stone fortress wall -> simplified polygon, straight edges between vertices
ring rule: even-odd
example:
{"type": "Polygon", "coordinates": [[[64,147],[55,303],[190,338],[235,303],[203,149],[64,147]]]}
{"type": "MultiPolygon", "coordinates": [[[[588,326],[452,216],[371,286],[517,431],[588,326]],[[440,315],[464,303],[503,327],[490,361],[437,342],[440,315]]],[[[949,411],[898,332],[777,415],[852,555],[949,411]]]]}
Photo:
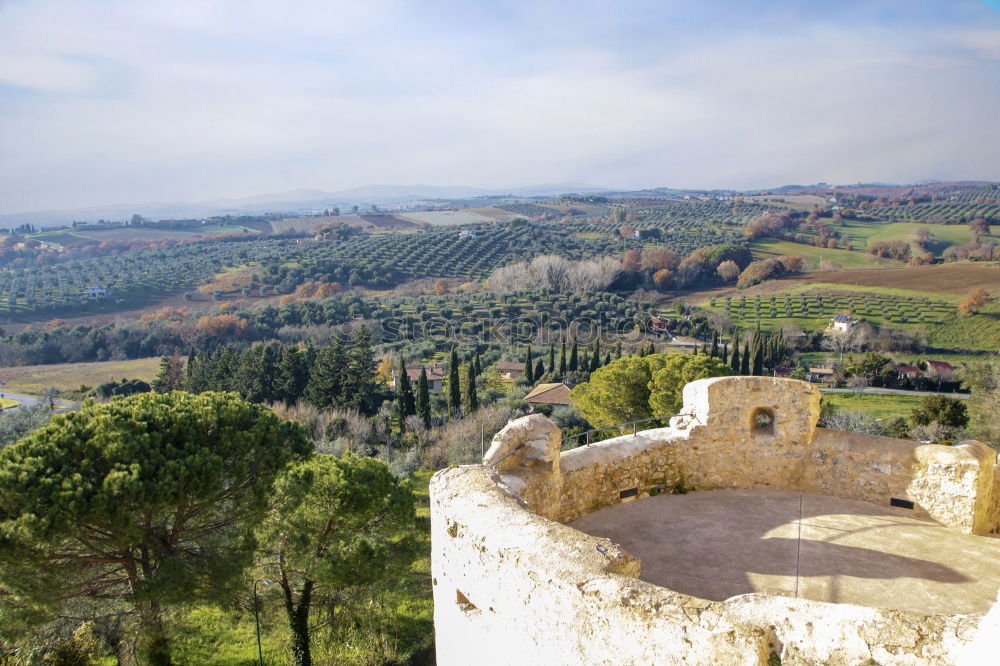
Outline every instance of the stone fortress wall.
{"type": "Polygon", "coordinates": [[[967,653],[993,641],[977,634],[982,615],[931,615],[760,594],[743,595],[720,602],[705,601],[639,580],[640,563],[613,542],[588,535],[563,524],[606,506],[654,493],[732,488],[760,488],[798,490],[866,501],[929,517],[964,533],[986,533],[1000,528],[1000,479],[994,450],[976,441],[950,447],[817,429],[820,396],[816,387],[794,380],[754,377],[727,377],[695,381],[684,388],[684,410],[665,428],[649,430],[560,453],[561,431],[538,414],[513,421],[495,437],[482,465],[440,471],[431,483],[432,559],[439,664],[688,663],[766,664],[770,654],[780,654],[784,664],[882,664],[977,663],[967,653]]]}

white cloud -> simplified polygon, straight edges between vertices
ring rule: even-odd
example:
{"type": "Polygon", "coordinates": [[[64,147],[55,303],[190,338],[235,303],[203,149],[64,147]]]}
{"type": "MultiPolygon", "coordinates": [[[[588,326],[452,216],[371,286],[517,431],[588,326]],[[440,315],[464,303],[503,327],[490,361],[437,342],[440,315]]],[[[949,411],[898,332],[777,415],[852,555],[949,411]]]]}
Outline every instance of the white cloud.
{"type": "Polygon", "coordinates": [[[962,24],[848,24],[819,20],[776,25],[764,32],[724,24],[693,35],[667,24],[655,38],[594,39],[610,9],[577,19],[548,5],[530,11],[531,22],[517,15],[485,18],[393,2],[225,3],[44,2],[0,6],[0,87],[0,155],[0,212],[130,200],[195,199],[243,195],[301,187],[336,189],[375,182],[504,185],[573,180],[618,187],[654,185],[748,187],[794,182],[922,179],[927,177],[1000,178],[994,151],[1000,140],[992,110],[1000,104],[996,29],[962,24]]]}

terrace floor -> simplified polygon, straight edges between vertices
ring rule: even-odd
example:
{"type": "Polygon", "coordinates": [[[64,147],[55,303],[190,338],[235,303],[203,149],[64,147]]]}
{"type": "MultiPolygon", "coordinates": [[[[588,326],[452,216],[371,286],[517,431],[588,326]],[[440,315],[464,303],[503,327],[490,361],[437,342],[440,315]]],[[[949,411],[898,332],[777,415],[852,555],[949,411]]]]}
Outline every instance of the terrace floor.
{"type": "Polygon", "coordinates": [[[641,561],[641,580],[704,599],[723,600],[736,595],[759,592],[831,602],[945,614],[984,612],[996,601],[1000,578],[1000,537],[965,535],[930,520],[914,517],[912,513],[857,501],[791,491],[751,490],[721,490],[642,498],[603,509],[578,520],[570,526],[589,534],[614,540],[641,561]]]}

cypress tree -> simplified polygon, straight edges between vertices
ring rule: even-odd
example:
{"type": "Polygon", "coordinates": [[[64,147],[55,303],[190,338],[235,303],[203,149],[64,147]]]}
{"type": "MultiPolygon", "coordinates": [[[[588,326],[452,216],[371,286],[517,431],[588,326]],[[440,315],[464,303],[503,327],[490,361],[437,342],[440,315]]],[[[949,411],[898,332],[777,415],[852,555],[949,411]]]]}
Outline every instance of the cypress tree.
{"type": "MultiPolygon", "coordinates": [[[[194,367],[197,360],[197,356],[193,347],[188,355],[185,367],[185,386],[190,387],[192,378],[194,371],[194,367]]],[[[190,388],[186,389],[190,391],[190,388]]]]}
{"type": "Polygon", "coordinates": [[[399,413],[403,422],[409,416],[416,414],[415,400],[412,388],[405,365],[402,358],[400,360],[400,369],[397,381],[397,397],[399,413]]]}
{"type": "Polygon", "coordinates": [[[554,344],[550,343],[550,345],[547,368],[549,372],[553,372],[556,368],[555,361],[555,351],[554,344]]]}
{"type": "Polygon", "coordinates": [[[465,397],[465,406],[467,415],[477,411],[479,405],[478,402],[475,371],[473,362],[467,365],[467,379],[465,397]]]}
{"type": "Polygon", "coordinates": [[[565,375],[567,371],[566,344],[564,337],[561,344],[561,351],[559,363],[559,375],[565,375]]]}
{"type": "Polygon", "coordinates": [[[610,352],[608,352],[604,360],[604,361],[603,365],[607,365],[611,363],[612,361],[612,356],[610,352]]]}
{"type": "Polygon", "coordinates": [[[734,338],[734,347],[729,363],[730,367],[736,375],[739,373],[741,365],[740,356],[740,350],[738,340],[734,338]]]}
{"type": "Polygon", "coordinates": [[[723,343],[721,359],[720,359],[723,364],[728,364],[728,341],[723,343]]]}
{"type": "Polygon", "coordinates": [[[524,371],[526,380],[529,384],[533,384],[535,380],[534,373],[532,353],[530,344],[529,344],[526,351],[524,361],[525,370],[524,371]]]}
{"type": "Polygon", "coordinates": [[[615,354],[615,358],[618,359],[622,358],[622,346],[620,341],[616,343],[615,354]]]}
{"type": "Polygon", "coordinates": [[[579,367],[578,349],[578,345],[575,339],[574,339],[571,350],[569,361],[569,372],[576,372],[579,367]]]}
{"type": "Polygon", "coordinates": [[[763,348],[763,344],[759,344],[755,347],[752,359],[752,374],[755,376],[763,376],[763,361],[764,355],[763,348]]]}
{"type": "Polygon", "coordinates": [[[448,385],[449,383],[448,404],[449,410],[452,415],[460,415],[461,409],[461,393],[459,375],[459,366],[457,354],[453,346],[449,358],[449,368],[448,385]]]}
{"type": "Polygon", "coordinates": [[[542,360],[543,359],[539,358],[535,365],[534,372],[534,378],[536,382],[544,375],[545,371],[544,365],[542,360]]]}
{"type": "Polygon", "coordinates": [[[417,389],[415,409],[424,422],[425,427],[429,428],[431,425],[431,406],[429,394],[429,386],[426,371],[426,369],[422,367],[417,389]]]}
{"type": "Polygon", "coordinates": [[[582,354],[579,367],[581,371],[585,372],[589,372],[590,362],[587,348],[585,348],[582,354]]]}
{"type": "Polygon", "coordinates": [[[750,356],[749,343],[745,343],[743,347],[740,362],[740,374],[746,376],[750,375],[750,356]]]}
{"type": "Polygon", "coordinates": [[[594,350],[589,363],[588,370],[592,372],[597,369],[600,365],[600,344],[599,340],[596,340],[594,350]]]}
{"type": "Polygon", "coordinates": [[[711,350],[710,351],[710,357],[715,358],[719,356],[719,347],[718,343],[719,339],[718,332],[713,330],[711,350]]]}

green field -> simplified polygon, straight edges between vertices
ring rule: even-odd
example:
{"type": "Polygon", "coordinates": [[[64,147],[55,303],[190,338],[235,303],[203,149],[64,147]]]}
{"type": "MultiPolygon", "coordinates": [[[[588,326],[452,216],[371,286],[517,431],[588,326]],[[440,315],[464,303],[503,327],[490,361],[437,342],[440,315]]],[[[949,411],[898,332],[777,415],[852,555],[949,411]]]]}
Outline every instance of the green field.
{"type": "Polygon", "coordinates": [[[853,393],[822,393],[822,403],[830,405],[839,410],[860,411],[877,419],[890,420],[896,417],[906,418],[919,404],[921,398],[916,396],[885,395],[875,394],[863,394],[859,397],[853,393]]]}
{"type": "Polygon", "coordinates": [[[922,228],[926,228],[936,238],[952,244],[966,244],[973,240],[973,234],[966,225],[941,225],[898,222],[900,223],[883,224],[879,225],[875,232],[868,236],[869,240],[881,241],[900,240],[915,240],[917,231],[922,228]]]}
{"type": "Polygon", "coordinates": [[[996,298],[984,308],[982,312],[976,315],[966,317],[950,316],[929,330],[929,341],[932,346],[946,349],[965,350],[1000,351],[1000,293],[996,298]]]}
{"type": "Polygon", "coordinates": [[[846,269],[855,268],[869,268],[881,266],[902,266],[901,262],[877,257],[860,252],[841,249],[818,248],[814,246],[766,238],[756,240],[749,245],[755,259],[762,259],[775,257],[783,255],[794,255],[802,257],[805,261],[807,269],[814,270],[819,269],[821,261],[826,260],[833,262],[846,269]]]}

